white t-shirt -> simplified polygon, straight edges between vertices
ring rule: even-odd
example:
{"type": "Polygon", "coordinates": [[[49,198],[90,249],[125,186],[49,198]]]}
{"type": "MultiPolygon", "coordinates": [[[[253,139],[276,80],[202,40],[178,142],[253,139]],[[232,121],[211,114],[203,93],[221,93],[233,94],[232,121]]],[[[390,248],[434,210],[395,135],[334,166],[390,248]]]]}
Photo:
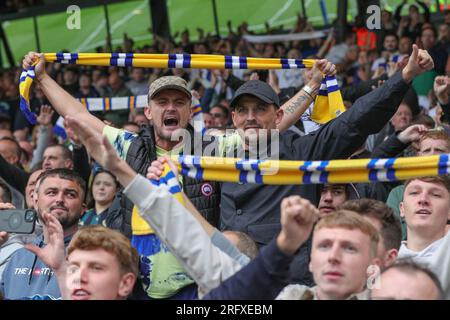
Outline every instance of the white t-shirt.
{"type": "Polygon", "coordinates": [[[398,255],[398,259],[407,258],[411,258],[415,262],[420,264],[427,265],[432,261],[435,254],[439,249],[442,244],[449,235],[450,233],[447,233],[444,237],[432,243],[421,251],[419,252],[413,251],[406,247],[406,243],[408,242],[404,241],[402,243],[398,255]]]}

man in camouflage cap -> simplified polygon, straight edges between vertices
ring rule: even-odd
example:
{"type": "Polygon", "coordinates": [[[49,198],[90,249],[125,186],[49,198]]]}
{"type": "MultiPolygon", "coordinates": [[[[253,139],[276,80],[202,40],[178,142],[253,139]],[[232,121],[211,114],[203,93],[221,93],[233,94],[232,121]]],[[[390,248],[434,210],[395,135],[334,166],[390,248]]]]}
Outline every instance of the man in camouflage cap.
{"type": "Polygon", "coordinates": [[[179,141],[171,138],[174,132],[181,128],[187,128],[191,113],[191,101],[192,95],[188,88],[185,80],[176,76],[166,76],[158,79],[150,84],[148,96],[149,107],[145,108],[144,112],[147,118],[152,121],[157,146],[169,152],[179,141]]]}
{"type": "MultiPolygon", "coordinates": [[[[115,148],[119,156],[129,164],[138,173],[145,175],[150,164],[160,156],[167,155],[177,155],[183,151],[183,146],[178,146],[179,140],[172,141],[171,136],[180,129],[187,129],[192,139],[194,138],[193,129],[188,123],[191,116],[191,95],[185,80],[175,76],[162,77],[154,81],[149,87],[148,105],[145,109],[145,116],[153,123],[148,126],[143,126],[139,135],[107,125],[88,112],[85,107],[60,87],[45,71],[45,57],[41,54],[31,52],[23,59],[23,66],[27,68],[35,62],[35,81],[43,86],[46,95],[58,113],[62,116],[72,116],[87,124],[99,134],[104,135],[115,148]]],[[[194,205],[212,225],[218,226],[219,212],[220,190],[217,183],[199,181],[183,176],[183,189],[194,205]]],[[[131,221],[133,204],[123,196],[119,191],[108,211],[108,215],[105,221],[106,226],[118,230],[130,238],[132,234],[131,221]]],[[[171,298],[189,299],[196,291],[195,285],[188,278],[169,287],[160,289],[165,290],[159,297],[153,296],[151,298],[171,298]]],[[[144,277],[150,276],[144,273],[144,277]]]]}

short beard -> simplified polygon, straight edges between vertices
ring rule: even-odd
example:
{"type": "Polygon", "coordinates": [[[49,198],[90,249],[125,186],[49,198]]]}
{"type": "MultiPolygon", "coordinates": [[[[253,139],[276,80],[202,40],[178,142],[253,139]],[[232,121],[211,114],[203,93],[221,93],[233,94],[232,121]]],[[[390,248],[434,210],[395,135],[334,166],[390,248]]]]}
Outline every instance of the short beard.
{"type": "MultiPolygon", "coordinates": [[[[78,224],[81,217],[81,213],[76,216],[64,215],[66,216],[55,216],[60,223],[64,231],[65,230],[66,230],[73,226],[78,224]]],[[[42,211],[38,209],[37,211],[39,220],[40,221],[42,225],[44,225],[42,216],[41,212],[42,211]]]]}
{"type": "Polygon", "coordinates": [[[58,220],[61,224],[63,228],[63,230],[66,230],[78,224],[79,223],[80,215],[77,216],[79,217],[66,216],[62,217],[58,217],[58,220]]]}

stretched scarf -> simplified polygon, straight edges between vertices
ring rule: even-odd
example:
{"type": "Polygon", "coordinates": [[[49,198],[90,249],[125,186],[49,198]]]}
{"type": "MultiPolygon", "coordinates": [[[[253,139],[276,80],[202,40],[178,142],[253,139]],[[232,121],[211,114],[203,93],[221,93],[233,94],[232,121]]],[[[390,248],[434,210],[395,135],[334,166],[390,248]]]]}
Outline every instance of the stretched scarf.
{"type": "MultiPolygon", "coordinates": [[[[316,60],[306,59],[266,58],[257,58],[233,56],[190,54],[151,54],[129,53],[46,53],[44,56],[46,61],[67,64],[92,65],[99,66],[143,67],[148,68],[190,68],[213,69],[292,69],[311,68],[316,60]]],[[[311,118],[318,123],[325,123],[345,111],[345,109],[340,92],[334,77],[330,77],[323,81],[319,95],[316,98],[316,104],[311,118]],[[330,90],[327,89],[329,84],[331,86],[330,90]]],[[[29,121],[34,124],[36,116],[30,109],[29,104],[29,91],[34,78],[34,66],[27,70],[23,70],[21,75],[19,88],[20,92],[20,107],[29,121]]],[[[105,106],[104,110],[110,110],[110,106],[105,106]]]]}
{"type": "Polygon", "coordinates": [[[373,182],[405,180],[416,177],[441,175],[450,173],[449,153],[441,155],[400,158],[315,161],[299,161],[245,160],[232,158],[202,157],[182,155],[172,159],[178,163],[182,174],[193,178],[214,181],[268,184],[280,185],[307,184],[373,182]]]}

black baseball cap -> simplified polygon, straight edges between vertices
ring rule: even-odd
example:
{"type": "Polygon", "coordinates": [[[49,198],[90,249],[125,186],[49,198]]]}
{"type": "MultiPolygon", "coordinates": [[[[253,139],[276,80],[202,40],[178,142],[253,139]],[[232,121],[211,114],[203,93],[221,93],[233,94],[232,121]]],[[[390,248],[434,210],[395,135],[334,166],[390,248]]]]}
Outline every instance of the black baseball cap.
{"type": "Polygon", "coordinates": [[[258,80],[250,80],[245,83],[239,87],[230,103],[230,108],[234,109],[236,102],[244,95],[252,95],[269,104],[273,104],[279,108],[280,104],[278,96],[271,86],[265,82],[258,80]]]}

